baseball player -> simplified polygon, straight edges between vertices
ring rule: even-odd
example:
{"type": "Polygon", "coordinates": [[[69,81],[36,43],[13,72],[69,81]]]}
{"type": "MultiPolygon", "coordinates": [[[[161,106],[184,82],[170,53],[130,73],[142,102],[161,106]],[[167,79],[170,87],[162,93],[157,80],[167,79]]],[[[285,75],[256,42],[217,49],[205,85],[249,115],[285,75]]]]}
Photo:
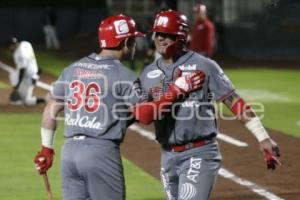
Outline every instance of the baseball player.
{"type": "Polygon", "coordinates": [[[164,94],[167,85],[173,82],[178,70],[184,75],[200,70],[204,72],[205,78],[202,88],[194,91],[189,94],[184,96],[172,105],[172,112],[167,112],[162,115],[160,119],[155,121],[156,135],[156,139],[161,145],[161,180],[168,200],[205,200],[209,199],[217,177],[221,164],[221,157],[216,137],[218,130],[215,110],[213,102],[216,101],[224,103],[245,124],[248,129],[258,140],[260,148],[264,152],[268,168],[275,169],[276,165],[281,163],[276,157],[279,152],[276,153],[272,150],[277,149],[276,143],[272,141],[259,119],[249,105],[236,92],[234,87],[217,63],[195,52],[186,49],[186,44],[189,27],[186,16],[177,11],[171,10],[161,12],[156,15],[152,31],[156,34],[154,40],[157,50],[163,56],[146,67],[140,76],[140,80],[142,88],[153,99],[160,98],[160,95],[164,94]]]}
{"type": "Polygon", "coordinates": [[[195,21],[196,21],[193,27],[191,32],[192,32],[191,36],[190,49],[203,55],[209,58],[211,58],[213,54],[215,39],[215,29],[214,25],[207,16],[207,9],[205,5],[203,4],[198,4],[193,7],[194,17],[195,15],[195,21]]]}
{"type": "Polygon", "coordinates": [[[37,62],[35,56],[32,46],[29,42],[25,41],[19,41],[16,37],[12,37],[7,40],[7,48],[13,53],[13,57],[16,67],[16,72],[10,75],[10,80],[13,87],[13,91],[10,97],[11,104],[18,104],[20,103],[28,106],[32,106],[41,103],[45,103],[45,99],[36,97],[32,94],[36,81],[39,79],[37,62]]]}
{"type": "Polygon", "coordinates": [[[142,123],[148,124],[171,103],[179,96],[201,87],[203,80],[203,73],[198,71],[184,77],[179,77],[170,86],[165,95],[152,102],[142,102],[144,99],[137,79],[131,71],[121,64],[120,60],[133,57],[135,49],[135,37],[145,36],[136,30],[135,22],[128,16],[120,14],[106,18],[99,25],[99,41],[101,49],[99,54],[94,53],[75,62],[65,69],[60,76],[54,87],[52,97],[45,108],[43,116],[41,132],[42,142],[42,148],[33,159],[40,174],[44,174],[52,165],[54,153],[54,135],[57,124],[56,117],[60,111],[64,110],[65,116],[64,120],[65,124],[64,136],[67,138],[63,146],[61,154],[61,167],[63,200],[85,200],[89,199],[106,200],[118,200],[125,199],[125,189],[122,164],[119,147],[131,118],[126,117],[131,113],[142,123]]]}

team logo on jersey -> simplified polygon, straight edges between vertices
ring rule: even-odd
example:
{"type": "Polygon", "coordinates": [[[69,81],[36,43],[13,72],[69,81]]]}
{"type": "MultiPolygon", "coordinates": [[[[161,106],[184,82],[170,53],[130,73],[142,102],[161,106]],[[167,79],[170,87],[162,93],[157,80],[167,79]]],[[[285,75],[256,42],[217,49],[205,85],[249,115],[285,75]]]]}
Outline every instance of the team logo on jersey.
{"type": "Polygon", "coordinates": [[[181,65],[178,67],[182,70],[192,70],[190,71],[196,70],[197,65],[195,64],[189,64],[187,65],[181,65]]]}
{"type": "Polygon", "coordinates": [[[126,20],[118,20],[114,22],[115,29],[117,34],[122,35],[120,34],[125,34],[129,32],[129,28],[127,23],[126,20]]]}
{"type": "Polygon", "coordinates": [[[81,128],[85,128],[96,129],[101,130],[102,129],[101,124],[102,126],[101,122],[97,121],[97,119],[98,118],[94,117],[92,119],[88,116],[81,116],[78,114],[77,114],[74,119],[70,114],[66,114],[65,117],[65,124],[69,126],[76,126],[81,128]]]}
{"type": "Polygon", "coordinates": [[[179,192],[180,199],[188,200],[192,199],[196,196],[197,192],[196,188],[193,184],[189,183],[185,183],[181,186],[180,190],[180,194],[179,192]]]}
{"type": "Polygon", "coordinates": [[[157,69],[158,70],[154,70],[147,73],[147,77],[152,79],[155,78],[159,77],[162,73],[162,71],[157,69]]]}

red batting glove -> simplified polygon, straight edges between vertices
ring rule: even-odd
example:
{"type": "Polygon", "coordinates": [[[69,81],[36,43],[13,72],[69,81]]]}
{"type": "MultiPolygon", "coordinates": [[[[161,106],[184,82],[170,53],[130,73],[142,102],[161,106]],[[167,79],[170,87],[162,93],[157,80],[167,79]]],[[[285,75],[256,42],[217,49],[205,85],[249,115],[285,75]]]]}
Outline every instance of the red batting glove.
{"type": "Polygon", "coordinates": [[[42,147],[41,151],[38,152],[34,158],[34,163],[36,164],[36,168],[39,172],[41,175],[45,173],[52,165],[53,161],[53,157],[55,153],[53,149],[42,146],[42,147]]]}
{"type": "Polygon", "coordinates": [[[270,152],[266,151],[264,151],[264,157],[267,167],[267,169],[275,170],[276,169],[276,165],[281,165],[281,162],[275,157],[277,156],[272,155],[270,152]]]}
{"type": "Polygon", "coordinates": [[[182,93],[187,94],[195,90],[202,88],[203,84],[205,80],[205,74],[203,71],[199,70],[196,71],[183,77],[181,76],[182,72],[181,68],[180,70],[179,68],[176,74],[174,84],[172,84],[173,88],[174,86],[177,87],[181,92],[182,93]]]}

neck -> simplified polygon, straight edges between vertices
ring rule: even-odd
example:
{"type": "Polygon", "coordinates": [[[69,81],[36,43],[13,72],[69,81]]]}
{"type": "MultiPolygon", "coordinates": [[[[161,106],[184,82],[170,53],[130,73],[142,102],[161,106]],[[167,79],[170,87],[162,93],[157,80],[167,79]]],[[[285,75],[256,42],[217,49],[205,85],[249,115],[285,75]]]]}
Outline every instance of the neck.
{"type": "Polygon", "coordinates": [[[174,63],[174,62],[173,58],[164,58],[163,56],[162,63],[165,65],[170,65],[174,63]]]}
{"type": "Polygon", "coordinates": [[[163,55],[162,59],[162,63],[166,65],[170,65],[176,62],[184,53],[184,51],[181,51],[175,55],[171,57],[164,57],[163,55]]]}
{"type": "Polygon", "coordinates": [[[98,55],[105,57],[111,57],[115,58],[119,60],[121,60],[123,56],[122,52],[117,50],[103,49],[102,50],[98,55]]]}

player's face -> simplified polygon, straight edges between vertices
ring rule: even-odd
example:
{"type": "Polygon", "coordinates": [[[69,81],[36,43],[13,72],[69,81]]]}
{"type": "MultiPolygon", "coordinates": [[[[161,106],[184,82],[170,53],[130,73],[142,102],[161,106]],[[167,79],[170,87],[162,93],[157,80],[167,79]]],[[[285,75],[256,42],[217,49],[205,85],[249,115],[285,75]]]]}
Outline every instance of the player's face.
{"type": "Polygon", "coordinates": [[[156,32],[155,35],[154,41],[157,51],[162,55],[166,54],[166,50],[168,46],[172,45],[175,41],[177,36],[170,34],[156,32]]]}
{"type": "Polygon", "coordinates": [[[17,45],[16,44],[12,44],[8,46],[8,50],[13,53],[16,49],[17,47],[17,45]]]}

